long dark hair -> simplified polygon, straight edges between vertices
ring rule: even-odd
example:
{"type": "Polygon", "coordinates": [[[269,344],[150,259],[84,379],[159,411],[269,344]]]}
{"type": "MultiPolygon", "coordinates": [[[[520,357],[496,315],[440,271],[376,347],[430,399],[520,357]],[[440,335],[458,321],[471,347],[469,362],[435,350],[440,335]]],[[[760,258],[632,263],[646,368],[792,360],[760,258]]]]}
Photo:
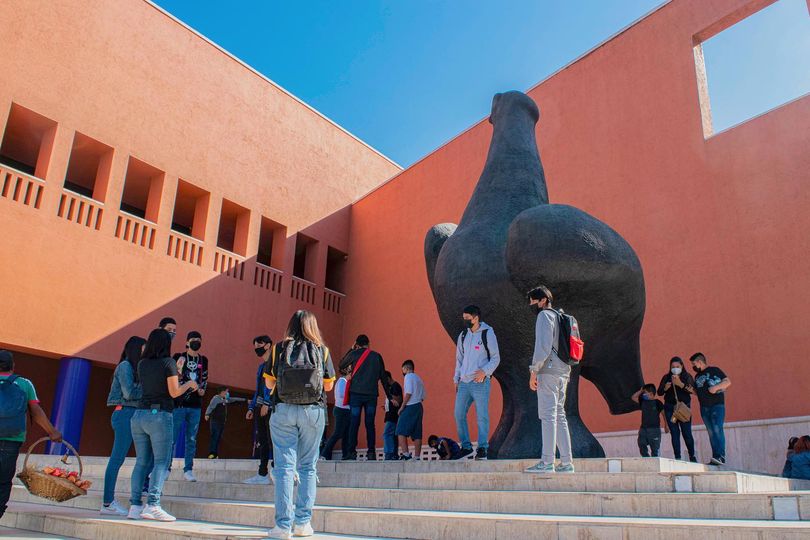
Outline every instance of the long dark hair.
{"type": "Polygon", "coordinates": [[[324,345],[315,315],[309,311],[299,310],[290,319],[285,335],[285,340],[299,342],[308,341],[319,347],[324,345]]]}
{"type": "Polygon", "coordinates": [[[158,328],[151,331],[146,342],[146,345],[142,357],[144,359],[158,359],[165,358],[170,356],[171,339],[169,334],[166,330],[158,328]]]}
{"type": "Polygon", "coordinates": [[[134,377],[136,382],[138,381],[137,365],[141,358],[142,348],[145,344],[146,340],[138,336],[133,336],[128,339],[120,356],[119,364],[125,361],[130,363],[134,373],[134,377]]]}

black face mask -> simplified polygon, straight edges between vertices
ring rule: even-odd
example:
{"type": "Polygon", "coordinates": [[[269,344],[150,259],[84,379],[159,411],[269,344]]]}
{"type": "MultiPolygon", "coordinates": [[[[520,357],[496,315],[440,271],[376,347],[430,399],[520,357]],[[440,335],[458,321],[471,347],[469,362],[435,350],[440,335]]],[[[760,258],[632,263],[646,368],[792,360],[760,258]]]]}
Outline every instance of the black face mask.
{"type": "Polygon", "coordinates": [[[170,340],[174,340],[175,336],[176,336],[176,332],[174,331],[168,331],[168,332],[170,339],[170,340]]]}
{"type": "Polygon", "coordinates": [[[256,347],[254,350],[257,357],[261,357],[265,354],[266,350],[264,347],[264,346],[260,347],[256,347]]]}
{"type": "Polygon", "coordinates": [[[192,342],[189,344],[189,348],[193,351],[198,351],[201,347],[201,342],[192,342]]]}
{"type": "Polygon", "coordinates": [[[474,326],[474,324],[472,320],[465,319],[464,322],[465,326],[470,329],[474,326]]]}
{"type": "Polygon", "coordinates": [[[541,306],[538,304],[533,304],[529,306],[531,307],[530,308],[535,315],[539,315],[539,314],[542,310],[541,306]]]}

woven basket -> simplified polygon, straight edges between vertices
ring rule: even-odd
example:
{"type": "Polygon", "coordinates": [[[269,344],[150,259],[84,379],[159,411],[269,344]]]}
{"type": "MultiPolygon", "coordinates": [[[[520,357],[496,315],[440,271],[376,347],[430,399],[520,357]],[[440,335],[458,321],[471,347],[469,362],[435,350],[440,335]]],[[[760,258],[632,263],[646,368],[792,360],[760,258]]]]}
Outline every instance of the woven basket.
{"type": "MultiPolygon", "coordinates": [[[[22,471],[17,476],[26,487],[30,494],[56,502],[64,502],[79,496],[86,495],[87,491],[79,487],[67,479],[50,475],[28,466],[28,461],[32,451],[39,444],[50,439],[46,437],[38,440],[30,446],[25,458],[22,471]]],[[[83,470],[82,462],[80,457],[73,446],[66,441],[61,441],[76,457],[79,464],[79,477],[81,478],[83,470]]]]}

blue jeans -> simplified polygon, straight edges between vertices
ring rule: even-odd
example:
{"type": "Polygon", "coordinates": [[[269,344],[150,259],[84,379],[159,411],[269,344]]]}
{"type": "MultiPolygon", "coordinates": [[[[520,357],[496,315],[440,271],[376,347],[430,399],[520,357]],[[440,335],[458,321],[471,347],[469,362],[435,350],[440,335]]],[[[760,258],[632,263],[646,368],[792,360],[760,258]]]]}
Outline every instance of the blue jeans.
{"type": "Polygon", "coordinates": [[[136,409],[132,407],[124,407],[113,412],[111,418],[111,423],[114,433],[114,441],[110,457],[105,472],[104,481],[103,504],[109,504],[113,502],[117,480],[120,468],[123,464],[133,442],[131,423],[131,419],[135,413],[136,409]]]}
{"type": "Polygon", "coordinates": [[[454,414],[460,443],[462,448],[472,448],[467,420],[467,413],[472,404],[475,404],[478,434],[478,448],[488,448],[489,425],[489,416],[488,407],[490,392],[490,377],[486,377],[482,383],[468,382],[459,382],[456,394],[454,414]]]}
{"type": "Polygon", "coordinates": [[[386,460],[390,460],[397,459],[397,443],[396,428],[397,422],[387,421],[389,422],[385,422],[383,437],[384,443],[384,456],[386,460]]]}
{"type": "Polygon", "coordinates": [[[355,455],[357,446],[361,412],[364,412],[365,428],[367,437],[368,459],[375,459],[376,455],[376,431],[375,422],[377,402],[377,397],[365,396],[354,396],[350,395],[351,419],[345,455],[355,455]]]}
{"type": "Polygon", "coordinates": [[[134,414],[131,421],[132,435],[136,451],[136,463],[131,478],[131,493],[130,504],[135,505],[141,505],[144,480],[149,470],[153,469],[150,476],[147,505],[159,505],[163,485],[168,475],[168,466],[171,459],[173,424],[173,418],[172,413],[154,409],[138,409],[134,414]]]}
{"type": "Polygon", "coordinates": [[[197,435],[199,428],[201,413],[201,408],[180,407],[173,410],[174,424],[172,442],[172,454],[182,426],[185,422],[184,468],[184,472],[193,470],[193,460],[196,452],[197,440],[197,435]]]}
{"type": "Polygon", "coordinates": [[[297,405],[278,403],[270,419],[270,424],[275,464],[272,472],[275,482],[275,526],[285,530],[291,530],[293,523],[300,525],[310,522],[316,494],[316,465],[319,454],[319,446],[325,426],[325,408],[319,405],[297,405]],[[293,510],[294,471],[297,470],[300,480],[293,510]]]}
{"type": "Polygon", "coordinates": [[[724,403],[716,405],[700,407],[701,415],[707,430],[712,450],[712,457],[716,459],[722,458],[725,459],[725,442],[724,429],[725,407],[724,403]]]}

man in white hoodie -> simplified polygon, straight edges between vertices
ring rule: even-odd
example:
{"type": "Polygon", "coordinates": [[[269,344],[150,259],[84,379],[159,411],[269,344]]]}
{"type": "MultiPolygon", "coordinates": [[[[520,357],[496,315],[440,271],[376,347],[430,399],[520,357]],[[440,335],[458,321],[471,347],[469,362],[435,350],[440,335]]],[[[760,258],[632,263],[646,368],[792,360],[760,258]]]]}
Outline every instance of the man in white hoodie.
{"type": "Polygon", "coordinates": [[[571,367],[560,359],[557,352],[560,328],[559,315],[552,307],[553,296],[549,289],[541,285],[527,293],[530,307],[536,315],[536,332],[535,345],[532,362],[530,366],[530,388],[537,393],[539,417],[542,425],[542,447],[541,460],[535,465],[528,468],[526,472],[537,473],[574,472],[571,440],[565,410],[566,389],[570,378],[571,367]],[[555,467],[555,454],[558,447],[560,454],[560,464],[555,467]]]}
{"type": "Polygon", "coordinates": [[[454,378],[456,393],[455,408],[454,412],[461,448],[458,460],[472,453],[472,448],[467,420],[467,414],[471,405],[475,402],[478,432],[478,444],[475,459],[486,460],[487,456],[489,429],[489,417],[488,408],[491,378],[500,361],[499,349],[494,331],[490,326],[480,320],[481,310],[476,306],[471,305],[462,310],[465,329],[457,338],[456,363],[454,378]]]}

